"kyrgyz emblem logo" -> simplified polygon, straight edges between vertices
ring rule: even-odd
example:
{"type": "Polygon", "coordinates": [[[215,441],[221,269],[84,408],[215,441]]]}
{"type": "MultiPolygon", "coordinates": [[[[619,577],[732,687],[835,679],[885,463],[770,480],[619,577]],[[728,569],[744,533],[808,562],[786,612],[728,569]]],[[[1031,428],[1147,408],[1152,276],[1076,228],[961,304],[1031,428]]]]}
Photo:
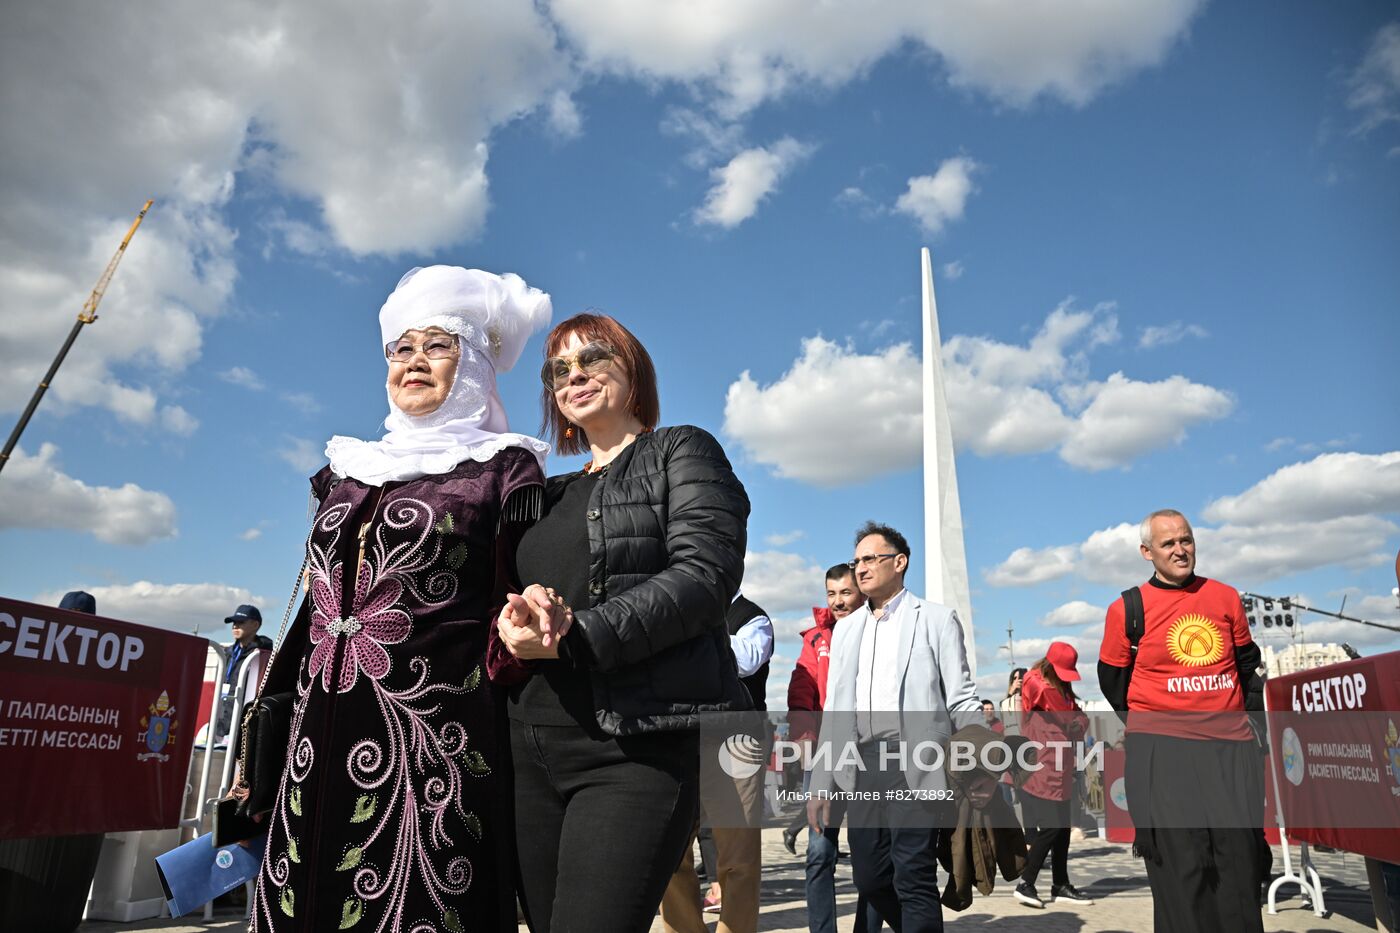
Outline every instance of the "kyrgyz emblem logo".
{"type": "Polygon", "coordinates": [[[1223,641],[1215,624],[1205,616],[1197,614],[1188,614],[1179,618],[1169,629],[1166,642],[1169,653],[1176,662],[1184,666],[1202,666],[1215,663],[1223,657],[1224,651],[1223,641]]]}
{"type": "Polygon", "coordinates": [[[167,691],[162,691],[158,699],[148,707],[148,716],[143,716],[140,723],[143,729],[142,738],[148,751],[137,755],[138,760],[156,759],[163,762],[169,760],[170,756],[162,752],[174,738],[174,734],[178,726],[178,721],[173,718],[177,710],[171,705],[167,691]]]}

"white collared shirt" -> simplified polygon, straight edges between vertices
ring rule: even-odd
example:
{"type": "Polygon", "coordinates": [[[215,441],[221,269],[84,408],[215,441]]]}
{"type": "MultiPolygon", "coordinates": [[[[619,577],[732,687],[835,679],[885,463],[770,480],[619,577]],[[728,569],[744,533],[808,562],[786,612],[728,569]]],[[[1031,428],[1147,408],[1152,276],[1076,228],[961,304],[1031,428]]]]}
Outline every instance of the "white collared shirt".
{"type": "MultiPolygon", "coordinates": [[[[908,589],[900,589],[878,612],[871,612],[862,633],[859,651],[856,684],[856,713],[867,714],[874,712],[898,712],[900,708],[900,679],[897,664],[903,618],[898,611],[908,589]]],[[[897,716],[891,721],[871,722],[869,715],[857,715],[857,733],[861,739],[897,734],[899,726],[897,716]]]]}

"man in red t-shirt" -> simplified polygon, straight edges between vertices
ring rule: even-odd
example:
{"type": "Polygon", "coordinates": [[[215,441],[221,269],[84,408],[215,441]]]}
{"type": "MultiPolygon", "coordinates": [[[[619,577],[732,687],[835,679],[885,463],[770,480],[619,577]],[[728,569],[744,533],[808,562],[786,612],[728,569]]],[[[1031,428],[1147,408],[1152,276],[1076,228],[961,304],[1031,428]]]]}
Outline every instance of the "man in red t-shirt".
{"type": "Polygon", "coordinates": [[[1141,554],[1155,568],[1152,577],[1141,587],[1142,627],[1135,658],[1129,638],[1124,597],[1108,608],[1098,667],[1101,689],[1115,709],[1128,712],[1126,786],[1130,812],[1137,830],[1135,849],[1144,857],[1153,897],[1155,933],[1233,933],[1263,930],[1258,898],[1261,873],[1258,840],[1262,817],[1263,789],[1260,755],[1244,710],[1256,707],[1250,697],[1262,697],[1259,648],[1253,643],[1239,593],[1220,582],[1196,576],[1195,538],[1186,517],[1173,509],[1151,513],[1141,524],[1141,554]]]}

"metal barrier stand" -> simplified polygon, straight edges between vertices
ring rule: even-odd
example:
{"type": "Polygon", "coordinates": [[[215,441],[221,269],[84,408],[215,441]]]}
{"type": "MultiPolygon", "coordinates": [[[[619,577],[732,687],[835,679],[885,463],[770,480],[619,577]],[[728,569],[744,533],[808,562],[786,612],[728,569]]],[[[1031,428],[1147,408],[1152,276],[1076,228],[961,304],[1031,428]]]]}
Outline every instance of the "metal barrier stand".
{"type": "MultiPolygon", "coordinates": [[[[1295,883],[1299,885],[1304,898],[1310,902],[1315,916],[1322,918],[1326,915],[1322,882],[1311,861],[1306,842],[1300,842],[1300,862],[1298,872],[1294,871],[1281,799],[1281,794],[1277,768],[1277,755],[1269,754],[1269,768],[1273,786],[1276,816],[1283,853],[1284,872],[1271,883],[1268,890],[1267,905],[1269,915],[1277,915],[1276,898],[1278,889],[1285,883],[1295,883]]],[[[1268,713],[1267,691],[1265,697],[1266,714],[1268,713]]]]}

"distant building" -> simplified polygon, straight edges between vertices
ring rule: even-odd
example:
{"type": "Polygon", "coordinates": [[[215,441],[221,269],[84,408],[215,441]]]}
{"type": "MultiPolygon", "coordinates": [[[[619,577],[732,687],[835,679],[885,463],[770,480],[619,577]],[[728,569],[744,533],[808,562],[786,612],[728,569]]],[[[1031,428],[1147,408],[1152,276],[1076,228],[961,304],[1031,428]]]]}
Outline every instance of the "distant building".
{"type": "Polygon", "coordinates": [[[1268,677],[1278,677],[1349,660],[1349,656],[1341,646],[1333,643],[1320,644],[1295,643],[1278,650],[1269,645],[1262,645],[1262,654],[1268,677]]]}

